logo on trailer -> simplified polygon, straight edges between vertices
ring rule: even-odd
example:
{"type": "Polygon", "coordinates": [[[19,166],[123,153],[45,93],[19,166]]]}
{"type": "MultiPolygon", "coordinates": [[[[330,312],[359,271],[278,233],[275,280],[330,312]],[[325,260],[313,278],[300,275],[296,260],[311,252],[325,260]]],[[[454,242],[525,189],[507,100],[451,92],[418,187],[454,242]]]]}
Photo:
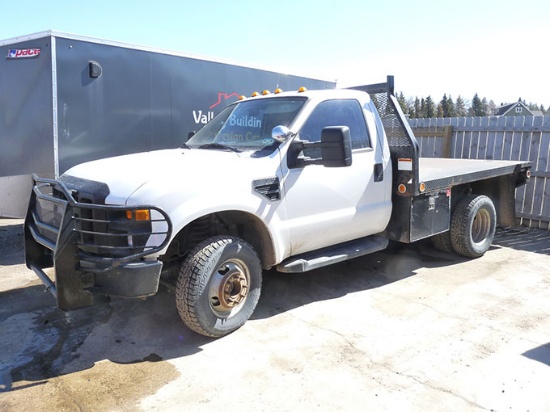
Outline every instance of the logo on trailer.
{"type": "Polygon", "coordinates": [[[233,97],[239,98],[239,94],[237,92],[233,92],[229,94],[224,92],[219,92],[218,95],[218,100],[208,108],[212,109],[222,103],[222,101],[228,100],[229,99],[233,97]]]}
{"type": "Polygon", "coordinates": [[[236,92],[229,93],[223,92],[218,92],[218,96],[216,102],[209,106],[209,110],[204,112],[201,110],[193,110],[193,117],[196,124],[205,124],[209,122],[214,116],[214,112],[211,110],[213,109],[221,104],[226,101],[233,98],[239,98],[240,95],[236,92]]]}
{"type": "Polygon", "coordinates": [[[12,59],[39,57],[41,50],[40,48],[35,48],[33,49],[9,49],[7,58],[12,59]]]}

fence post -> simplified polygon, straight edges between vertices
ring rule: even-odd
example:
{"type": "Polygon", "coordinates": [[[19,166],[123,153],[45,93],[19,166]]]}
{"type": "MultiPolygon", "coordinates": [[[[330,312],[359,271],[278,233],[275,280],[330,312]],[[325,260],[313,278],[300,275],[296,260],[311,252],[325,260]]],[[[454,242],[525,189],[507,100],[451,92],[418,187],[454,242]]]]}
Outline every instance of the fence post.
{"type": "Polygon", "coordinates": [[[450,125],[444,127],[443,142],[443,150],[442,157],[447,158],[451,158],[452,140],[453,127],[450,125]]]}

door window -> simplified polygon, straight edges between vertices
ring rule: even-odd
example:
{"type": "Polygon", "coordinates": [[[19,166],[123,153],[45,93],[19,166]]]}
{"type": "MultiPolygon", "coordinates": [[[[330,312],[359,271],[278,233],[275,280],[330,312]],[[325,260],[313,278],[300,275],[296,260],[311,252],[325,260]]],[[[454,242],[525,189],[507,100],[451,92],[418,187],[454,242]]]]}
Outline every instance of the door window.
{"type": "MultiPolygon", "coordinates": [[[[320,141],[323,128],[330,126],[349,126],[352,143],[352,149],[358,149],[370,147],[370,142],[365,120],[359,102],[353,99],[348,100],[328,100],[320,103],[313,111],[300,131],[299,135],[301,140],[316,142],[320,141]]],[[[305,149],[304,155],[314,158],[319,156],[318,149],[305,149]]]]}

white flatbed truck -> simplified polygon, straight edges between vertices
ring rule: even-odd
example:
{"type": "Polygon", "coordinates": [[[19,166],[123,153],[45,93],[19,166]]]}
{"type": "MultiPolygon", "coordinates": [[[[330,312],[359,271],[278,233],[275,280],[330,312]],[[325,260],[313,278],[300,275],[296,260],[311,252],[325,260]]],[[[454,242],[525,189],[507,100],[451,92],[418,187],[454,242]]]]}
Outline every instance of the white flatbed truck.
{"type": "Polygon", "coordinates": [[[189,139],[182,148],[147,152],[104,159],[77,165],[55,180],[36,177],[25,223],[26,262],[52,292],[61,310],[69,310],[92,305],[106,296],[141,297],[156,294],[161,277],[175,276],[176,302],[182,321],[195,332],[212,337],[224,336],[242,326],[252,314],[260,296],[263,270],[274,268],[283,272],[303,272],[387,248],[389,240],[410,243],[430,236],[437,248],[473,258],[483,255],[491,245],[497,224],[516,225],[514,189],[530,180],[529,162],[419,158],[418,145],[393,93],[393,77],[389,76],[387,82],[351,89],[266,93],[231,104],[189,139]],[[45,269],[54,267],[53,277],[45,269]]]}

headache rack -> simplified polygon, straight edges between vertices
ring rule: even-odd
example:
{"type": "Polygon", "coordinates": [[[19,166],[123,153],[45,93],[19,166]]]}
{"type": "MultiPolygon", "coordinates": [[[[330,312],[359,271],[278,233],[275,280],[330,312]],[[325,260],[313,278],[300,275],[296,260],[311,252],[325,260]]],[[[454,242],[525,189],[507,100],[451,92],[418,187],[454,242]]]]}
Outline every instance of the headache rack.
{"type": "Polygon", "coordinates": [[[143,261],[145,256],[153,254],[161,250],[168,244],[172,230],[171,222],[167,214],[157,207],[145,205],[131,206],[119,206],[90,203],[86,198],[80,199],[78,191],[68,188],[62,181],[41,178],[33,174],[34,182],[25,224],[26,265],[35,272],[59,301],[60,282],[65,283],[74,294],[88,283],[94,285],[94,275],[115,271],[121,266],[143,261]],[[55,284],[43,270],[50,267],[55,267],[55,284]]]}
{"type": "Polygon", "coordinates": [[[361,86],[350,87],[350,89],[363,91],[369,94],[379,114],[386,134],[391,155],[393,174],[394,195],[406,197],[412,197],[420,194],[419,169],[419,145],[394,94],[394,76],[387,76],[387,82],[361,86]]]}

